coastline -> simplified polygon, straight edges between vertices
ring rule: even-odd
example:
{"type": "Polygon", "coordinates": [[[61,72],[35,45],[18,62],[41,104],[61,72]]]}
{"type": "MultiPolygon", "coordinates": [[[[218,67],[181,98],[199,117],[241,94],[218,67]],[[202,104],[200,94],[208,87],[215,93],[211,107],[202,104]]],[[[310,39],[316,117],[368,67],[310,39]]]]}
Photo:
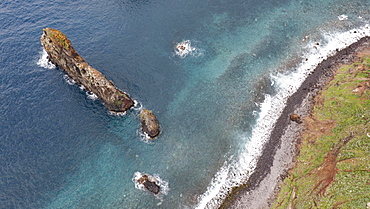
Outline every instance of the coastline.
{"type": "Polygon", "coordinates": [[[276,122],[271,135],[269,139],[264,146],[262,154],[258,160],[256,169],[245,184],[233,189],[224,201],[220,208],[269,208],[274,198],[279,186],[287,175],[287,171],[295,165],[295,158],[298,154],[297,144],[300,142],[300,133],[303,126],[289,120],[289,115],[294,113],[304,117],[308,115],[312,108],[314,100],[313,99],[335,74],[335,72],[341,65],[350,63],[358,58],[357,53],[370,46],[370,37],[366,36],[347,47],[339,51],[334,55],[321,62],[302,84],[299,88],[288,100],[281,115],[276,122]]]}

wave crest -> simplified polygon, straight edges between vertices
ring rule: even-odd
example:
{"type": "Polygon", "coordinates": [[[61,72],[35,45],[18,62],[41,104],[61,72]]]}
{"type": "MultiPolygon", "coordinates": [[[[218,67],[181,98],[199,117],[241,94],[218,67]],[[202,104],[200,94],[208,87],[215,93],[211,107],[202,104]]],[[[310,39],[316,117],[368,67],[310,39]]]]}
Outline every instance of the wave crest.
{"type": "Polygon", "coordinates": [[[275,123],[280,116],[289,97],[296,92],[304,81],[314,70],[321,62],[341,50],[356,42],[362,38],[370,35],[370,25],[366,25],[360,28],[338,33],[329,33],[323,34],[323,40],[307,43],[307,48],[311,49],[302,58],[301,63],[295,67],[293,71],[289,73],[282,73],[275,75],[271,75],[271,79],[276,89],[277,94],[273,96],[266,95],[265,100],[261,103],[260,107],[259,117],[255,126],[252,131],[251,137],[239,136],[244,137],[246,142],[244,150],[237,160],[227,160],[212,180],[205,193],[198,198],[197,209],[206,208],[218,208],[226,197],[233,187],[239,186],[247,181],[250,176],[254,171],[257,165],[258,159],[262,153],[263,147],[269,138],[273,129],[275,123]],[[322,42],[319,48],[316,43],[322,42]]]}
{"type": "Polygon", "coordinates": [[[37,60],[37,65],[44,68],[48,69],[52,69],[56,68],[56,66],[48,60],[48,55],[45,49],[43,49],[41,53],[40,51],[40,56],[38,62],[37,60]]]}

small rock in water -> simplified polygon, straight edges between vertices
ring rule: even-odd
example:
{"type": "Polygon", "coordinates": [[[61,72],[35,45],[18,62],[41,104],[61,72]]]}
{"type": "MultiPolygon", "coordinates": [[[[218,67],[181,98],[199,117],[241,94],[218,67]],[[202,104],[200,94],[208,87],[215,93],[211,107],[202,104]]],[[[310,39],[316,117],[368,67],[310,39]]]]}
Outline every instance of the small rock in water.
{"type": "Polygon", "coordinates": [[[148,175],[143,175],[142,177],[137,180],[140,184],[143,184],[146,189],[151,192],[155,194],[158,194],[160,191],[160,186],[154,181],[152,181],[150,180],[148,175]]]}
{"type": "Polygon", "coordinates": [[[153,113],[152,112],[152,111],[145,109],[143,109],[140,114],[139,116],[141,123],[142,131],[147,134],[150,138],[151,140],[158,136],[160,133],[160,127],[157,119],[153,113]]]}
{"type": "Polygon", "coordinates": [[[187,49],[186,48],[186,47],[181,45],[180,45],[176,47],[178,49],[182,51],[187,49]]]}

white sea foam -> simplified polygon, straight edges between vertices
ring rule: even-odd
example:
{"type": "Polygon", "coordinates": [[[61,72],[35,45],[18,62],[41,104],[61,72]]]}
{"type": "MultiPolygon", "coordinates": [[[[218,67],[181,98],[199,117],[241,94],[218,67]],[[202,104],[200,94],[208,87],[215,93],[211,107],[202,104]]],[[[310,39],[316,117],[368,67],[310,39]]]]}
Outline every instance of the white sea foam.
{"type": "MultiPolygon", "coordinates": [[[[76,84],[76,82],[67,75],[64,75],[63,78],[66,82],[67,84],[72,85],[76,84]]],[[[81,90],[81,87],[80,88],[81,90]]]]}
{"type": "Polygon", "coordinates": [[[347,20],[348,20],[348,16],[343,14],[343,15],[338,16],[338,18],[340,21],[347,20]]]}
{"type": "Polygon", "coordinates": [[[135,100],[134,101],[134,105],[132,109],[134,110],[137,115],[141,113],[140,112],[144,109],[144,106],[139,101],[135,100]]]}
{"type": "Polygon", "coordinates": [[[271,78],[278,93],[274,97],[267,95],[264,102],[261,105],[259,117],[250,137],[240,136],[245,138],[246,144],[243,152],[236,161],[226,161],[215,176],[204,194],[199,197],[199,202],[196,208],[217,208],[232,188],[246,182],[256,167],[258,158],[262,152],[263,146],[269,138],[275,123],[281,114],[288,98],[296,91],[307,77],[314,69],[318,64],[327,58],[335,54],[336,50],[341,50],[365,36],[370,36],[369,24],[365,26],[345,32],[331,33],[327,33],[323,34],[323,41],[312,41],[306,44],[309,51],[302,59],[303,61],[291,73],[272,75],[271,78]],[[314,43],[325,43],[318,46],[314,43]]]}
{"type": "Polygon", "coordinates": [[[123,112],[117,112],[109,111],[110,116],[111,115],[118,116],[125,116],[127,113],[127,111],[123,112]]]}
{"type": "Polygon", "coordinates": [[[189,55],[195,57],[201,56],[203,53],[196,47],[192,46],[192,44],[190,40],[187,40],[177,43],[175,49],[175,53],[178,57],[183,58],[187,57],[189,55]]]}
{"type": "MultiPolygon", "coordinates": [[[[86,90],[85,86],[81,85],[78,86],[81,91],[86,91],[87,98],[93,100],[99,99],[98,98],[98,96],[92,92],[86,90]]],[[[77,83],[67,75],[65,74],[63,77],[63,78],[69,86],[70,85],[74,85],[77,83]]]]}
{"type": "Polygon", "coordinates": [[[139,183],[138,181],[143,175],[147,175],[150,181],[155,182],[159,187],[160,185],[160,190],[158,194],[155,195],[156,198],[162,201],[163,201],[163,197],[168,194],[169,190],[170,190],[168,182],[160,178],[158,174],[149,175],[149,174],[139,172],[135,172],[133,177],[132,180],[134,182],[135,188],[143,191],[147,192],[147,190],[144,186],[144,185],[139,183]]]}
{"type": "Polygon", "coordinates": [[[50,62],[49,63],[48,56],[48,55],[44,48],[43,49],[41,53],[40,52],[40,57],[38,61],[37,60],[37,65],[44,68],[48,69],[52,69],[56,68],[56,66],[50,62]]]}
{"type": "Polygon", "coordinates": [[[136,133],[137,133],[138,136],[140,140],[141,141],[148,144],[152,144],[152,142],[153,144],[152,139],[147,133],[143,132],[141,128],[138,128],[136,133]]]}
{"type": "Polygon", "coordinates": [[[92,92],[86,91],[87,98],[93,100],[99,99],[98,98],[98,96],[92,92]]]}

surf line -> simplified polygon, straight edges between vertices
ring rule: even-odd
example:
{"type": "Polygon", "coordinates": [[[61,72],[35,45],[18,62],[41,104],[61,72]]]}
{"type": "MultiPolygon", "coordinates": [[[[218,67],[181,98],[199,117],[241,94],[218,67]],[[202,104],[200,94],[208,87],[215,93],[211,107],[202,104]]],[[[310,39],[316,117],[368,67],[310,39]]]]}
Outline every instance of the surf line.
{"type": "MultiPolygon", "coordinates": [[[[241,136],[246,138],[247,143],[245,145],[244,150],[237,160],[229,163],[226,161],[212,180],[205,193],[198,198],[198,203],[195,208],[199,209],[206,208],[216,208],[220,206],[223,201],[233,188],[239,186],[247,181],[254,172],[257,166],[258,161],[261,156],[264,146],[269,139],[276,122],[281,115],[284,108],[288,100],[299,88],[306,79],[321,62],[334,55],[339,51],[357,42],[362,38],[370,36],[370,27],[367,23],[365,26],[344,32],[326,33],[323,34],[324,41],[315,41],[327,43],[318,47],[312,47],[299,64],[294,71],[286,74],[271,75],[271,79],[275,82],[277,95],[272,96],[266,95],[265,100],[261,103],[261,107],[258,119],[256,124],[252,131],[251,137],[241,136]]],[[[313,46],[315,42],[309,42],[306,46],[313,46]]]]}

